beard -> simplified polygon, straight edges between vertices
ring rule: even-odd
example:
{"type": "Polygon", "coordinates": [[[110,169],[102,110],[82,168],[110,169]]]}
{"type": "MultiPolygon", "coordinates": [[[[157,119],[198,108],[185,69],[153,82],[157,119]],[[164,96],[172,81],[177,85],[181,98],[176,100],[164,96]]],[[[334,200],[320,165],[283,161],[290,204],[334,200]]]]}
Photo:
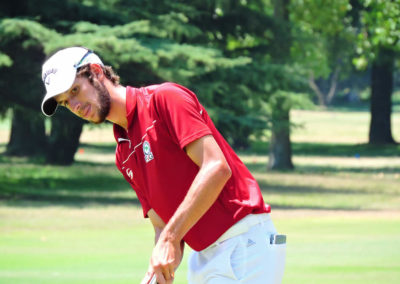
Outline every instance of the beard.
{"type": "Polygon", "coordinates": [[[111,97],[108,91],[104,85],[104,84],[95,79],[94,81],[93,79],[93,85],[97,92],[99,105],[98,116],[98,120],[93,122],[96,124],[99,124],[105,121],[110,111],[111,101],[111,97]]]}

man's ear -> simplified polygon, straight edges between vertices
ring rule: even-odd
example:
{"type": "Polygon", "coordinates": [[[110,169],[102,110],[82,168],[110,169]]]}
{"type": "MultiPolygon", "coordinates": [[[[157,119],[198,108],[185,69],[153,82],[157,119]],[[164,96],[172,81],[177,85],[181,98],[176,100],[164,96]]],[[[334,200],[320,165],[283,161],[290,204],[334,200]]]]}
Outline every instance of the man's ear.
{"type": "Polygon", "coordinates": [[[95,74],[98,79],[102,79],[102,78],[104,75],[102,67],[99,64],[95,63],[91,63],[90,66],[91,71],[95,74]]]}

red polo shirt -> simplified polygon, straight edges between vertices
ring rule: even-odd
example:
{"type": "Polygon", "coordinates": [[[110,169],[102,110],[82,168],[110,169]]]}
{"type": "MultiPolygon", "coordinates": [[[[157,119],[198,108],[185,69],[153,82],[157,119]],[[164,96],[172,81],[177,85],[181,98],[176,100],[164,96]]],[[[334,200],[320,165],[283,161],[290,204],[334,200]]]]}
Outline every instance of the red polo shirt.
{"type": "Polygon", "coordinates": [[[193,249],[199,251],[207,247],[235,223],[250,213],[257,214],[271,211],[269,206],[265,206],[259,187],[256,181],[215,127],[203,106],[199,102],[195,94],[182,86],[172,83],[166,83],[140,88],[127,87],[126,105],[128,125],[128,131],[114,124],[114,134],[118,143],[116,151],[116,165],[135,191],[142,207],[145,218],[151,207],[167,223],[183,200],[199,169],[197,165],[188,157],[184,150],[186,145],[206,135],[213,135],[221,149],[232,171],[232,175],[224,187],[217,200],[184,237],[184,241],[193,249]]]}

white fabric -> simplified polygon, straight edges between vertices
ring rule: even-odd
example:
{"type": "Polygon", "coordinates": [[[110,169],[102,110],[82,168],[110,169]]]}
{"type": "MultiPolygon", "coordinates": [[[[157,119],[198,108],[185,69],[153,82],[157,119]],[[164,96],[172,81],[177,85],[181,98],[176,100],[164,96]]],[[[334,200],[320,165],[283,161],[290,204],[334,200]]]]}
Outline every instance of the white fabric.
{"type": "Polygon", "coordinates": [[[270,236],[277,233],[275,228],[268,214],[248,215],[233,226],[213,244],[207,248],[199,252],[193,251],[189,259],[188,284],[232,284],[236,283],[267,284],[277,284],[281,283],[284,271],[286,244],[270,244],[270,236]]]}

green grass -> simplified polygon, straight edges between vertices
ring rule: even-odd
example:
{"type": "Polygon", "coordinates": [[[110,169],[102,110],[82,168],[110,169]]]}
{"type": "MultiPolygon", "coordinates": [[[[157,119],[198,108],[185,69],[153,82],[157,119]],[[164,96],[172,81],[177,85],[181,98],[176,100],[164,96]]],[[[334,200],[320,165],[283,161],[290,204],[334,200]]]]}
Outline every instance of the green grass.
{"type": "MultiPolygon", "coordinates": [[[[242,155],[241,157],[258,181],[266,201],[270,203],[275,208],[285,209],[364,210],[400,210],[400,159],[388,152],[386,156],[376,156],[364,154],[360,158],[341,156],[333,156],[328,150],[326,156],[315,156],[320,153],[318,148],[316,154],[296,155],[293,160],[297,167],[293,172],[289,171],[277,172],[266,172],[267,157],[260,155],[242,155]]],[[[0,204],[19,206],[41,206],[55,204],[73,207],[119,205],[138,205],[138,201],[130,188],[114,165],[114,155],[111,151],[111,146],[89,145],[83,145],[83,153],[78,151],[77,158],[78,162],[70,167],[38,165],[25,159],[3,157],[0,166],[0,204]]]]}
{"type": "MultiPolygon", "coordinates": [[[[23,208],[5,207],[0,208],[0,283],[138,283],[147,267],[149,254],[152,246],[153,233],[150,225],[141,219],[141,210],[133,206],[118,206],[79,208],[56,207],[49,206],[42,208],[27,207],[23,208]]],[[[288,234],[287,261],[284,283],[324,283],[397,283],[400,278],[400,216],[385,213],[367,212],[359,213],[337,212],[315,214],[315,212],[276,210],[273,214],[274,221],[279,230],[288,234]]],[[[185,284],[187,250],[185,259],[177,274],[176,284],[185,284]]]]}
{"type": "Polygon", "coordinates": [[[152,232],[150,225],[142,221],[139,210],[134,206],[127,206],[92,208],[83,208],[47,207],[41,208],[3,208],[0,212],[1,218],[0,255],[0,283],[139,283],[147,267],[149,253],[151,249],[152,232]]]}
{"type": "MultiPolygon", "coordinates": [[[[364,144],[368,142],[368,138],[370,115],[369,111],[354,111],[346,110],[344,111],[330,110],[302,111],[296,110],[291,111],[291,120],[298,126],[292,130],[292,141],[295,142],[330,143],[339,144],[343,143],[346,144],[350,143],[355,144],[364,144]]],[[[400,140],[400,112],[396,112],[392,114],[392,134],[396,140],[400,140]]]]}
{"type": "MultiPolygon", "coordinates": [[[[293,160],[296,167],[294,171],[266,172],[268,146],[266,142],[253,142],[252,151],[241,153],[242,158],[259,182],[266,201],[272,205],[274,222],[278,230],[288,235],[287,263],[284,284],[317,283],[400,283],[400,146],[374,147],[366,145],[368,113],[364,111],[328,111],[295,111],[292,116],[295,122],[303,126],[292,131],[293,160]]],[[[144,220],[136,196],[116,168],[114,162],[115,145],[109,124],[101,128],[85,127],[80,149],[76,155],[77,162],[71,167],[49,166],[24,158],[13,158],[0,155],[0,283],[139,283],[146,270],[153,242],[153,231],[149,222],[144,220]]],[[[176,284],[184,284],[187,267],[185,259],[177,274],[176,284]]],[[[393,130],[394,137],[400,139],[400,114],[395,112],[393,130]]],[[[0,138],[0,152],[4,151],[6,137],[0,138]]],[[[0,124],[0,130],[8,135],[6,124],[0,124]]]]}
{"type": "Polygon", "coordinates": [[[347,213],[332,213],[331,215],[309,216],[299,216],[294,214],[289,218],[276,219],[280,229],[288,233],[287,262],[284,283],[319,283],[327,284],[332,283],[399,283],[400,277],[400,216],[392,217],[374,213],[362,215],[347,213]]]}

